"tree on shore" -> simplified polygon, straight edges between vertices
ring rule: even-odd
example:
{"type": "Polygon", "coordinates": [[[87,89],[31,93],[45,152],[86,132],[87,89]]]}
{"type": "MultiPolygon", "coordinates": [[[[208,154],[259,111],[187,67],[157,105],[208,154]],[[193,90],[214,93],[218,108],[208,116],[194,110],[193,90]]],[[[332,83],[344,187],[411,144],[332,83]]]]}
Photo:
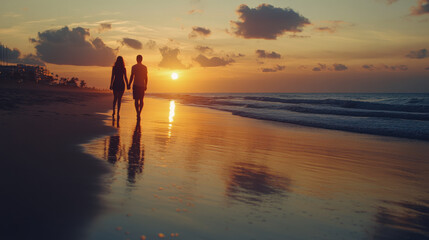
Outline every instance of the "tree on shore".
{"type": "Polygon", "coordinates": [[[85,88],[87,85],[85,81],[86,80],[81,80],[79,85],[81,89],[82,88],[85,88]]]}

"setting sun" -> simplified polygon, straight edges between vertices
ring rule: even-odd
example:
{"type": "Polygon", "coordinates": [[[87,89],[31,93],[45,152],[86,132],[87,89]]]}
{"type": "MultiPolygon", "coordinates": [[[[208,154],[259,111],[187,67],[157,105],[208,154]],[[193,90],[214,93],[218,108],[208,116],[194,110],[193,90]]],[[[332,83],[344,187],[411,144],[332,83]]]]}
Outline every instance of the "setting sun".
{"type": "Polygon", "coordinates": [[[173,72],[171,75],[171,79],[174,80],[178,79],[179,76],[178,75],[176,72],[173,72]]]}

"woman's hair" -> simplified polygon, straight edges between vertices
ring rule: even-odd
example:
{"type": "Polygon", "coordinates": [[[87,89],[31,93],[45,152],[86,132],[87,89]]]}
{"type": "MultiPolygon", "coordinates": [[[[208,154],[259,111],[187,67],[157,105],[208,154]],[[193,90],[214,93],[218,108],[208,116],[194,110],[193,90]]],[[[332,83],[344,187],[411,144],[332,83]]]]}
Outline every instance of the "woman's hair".
{"type": "Polygon", "coordinates": [[[116,69],[126,70],[125,69],[125,64],[122,56],[118,56],[115,63],[113,67],[116,69]]]}

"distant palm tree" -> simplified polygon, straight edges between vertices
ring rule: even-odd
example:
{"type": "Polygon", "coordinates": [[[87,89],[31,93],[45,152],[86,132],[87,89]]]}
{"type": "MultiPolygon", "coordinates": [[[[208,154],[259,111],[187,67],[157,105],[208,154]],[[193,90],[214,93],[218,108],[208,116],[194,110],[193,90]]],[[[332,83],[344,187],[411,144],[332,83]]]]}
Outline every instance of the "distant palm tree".
{"type": "Polygon", "coordinates": [[[83,88],[87,86],[86,82],[84,81],[86,80],[81,80],[79,86],[80,84],[80,88],[83,88]]]}

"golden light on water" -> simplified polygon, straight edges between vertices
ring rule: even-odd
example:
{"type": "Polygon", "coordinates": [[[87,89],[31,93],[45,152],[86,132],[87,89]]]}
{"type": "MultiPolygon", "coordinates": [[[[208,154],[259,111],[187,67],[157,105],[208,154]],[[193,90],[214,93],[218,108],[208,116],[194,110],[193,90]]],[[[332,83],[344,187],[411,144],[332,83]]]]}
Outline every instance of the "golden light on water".
{"type": "Polygon", "coordinates": [[[174,120],[175,112],[175,102],[176,101],[172,100],[170,102],[170,108],[169,117],[169,121],[171,124],[174,120]]]}
{"type": "Polygon", "coordinates": [[[173,100],[171,100],[170,103],[169,121],[168,132],[168,138],[171,138],[171,133],[173,124],[171,123],[174,121],[175,111],[175,101],[173,100]]]}
{"type": "Polygon", "coordinates": [[[171,79],[173,80],[177,80],[179,76],[178,75],[176,72],[173,72],[171,75],[171,79]]]}

